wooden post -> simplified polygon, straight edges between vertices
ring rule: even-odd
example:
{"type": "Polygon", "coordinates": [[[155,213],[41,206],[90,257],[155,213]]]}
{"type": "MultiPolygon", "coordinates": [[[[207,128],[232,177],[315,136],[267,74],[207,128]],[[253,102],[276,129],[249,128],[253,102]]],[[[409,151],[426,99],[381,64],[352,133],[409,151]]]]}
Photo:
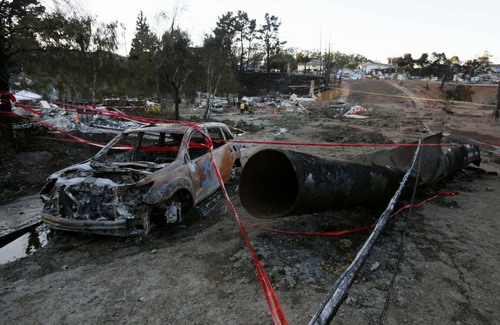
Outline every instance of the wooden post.
{"type": "Polygon", "coordinates": [[[343,71],[343,67],[342,65],[341,70],[339,77],[339,81],[338,86],[340,89],[341,85],[343,71]]]}

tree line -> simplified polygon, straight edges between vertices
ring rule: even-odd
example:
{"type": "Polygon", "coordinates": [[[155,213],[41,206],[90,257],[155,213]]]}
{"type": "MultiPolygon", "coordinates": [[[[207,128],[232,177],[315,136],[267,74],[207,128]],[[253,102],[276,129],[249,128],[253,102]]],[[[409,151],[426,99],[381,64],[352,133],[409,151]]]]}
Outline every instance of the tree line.
{"type": "Polygon", "coordinates": [[[437,77],[441,79],[441,84],[440,88],[443,88],[444,83],[451,80],[456,75],[465,80],[470,80],[470,78],[486,73],[490,64],[491,55],[487,52],[475,59],[461,62],[457,56],[447,57],[445,53],[441,53],[433,52],[430,56],[425,52],[417,59],[413,58],[411,53],[407,53],[400,57],[388,58],[388,63],[393,64],[399,69],[411,76],[424,77],[437,77]]]}
{"type": "Polygon", "coordinates": [[[323,74],[328,78],[333,69],[368,60],[361,55],[346,55],[339,52],[302,51],[285,47],[286,42],[280,38],[281,19],[266,12],[261,23],[250,17],[245,11],[227,12],[219,16],[212,31],[205,35],[201,46],[193,47],[189,34],[177,25],[175,15],[169,19],[169,27],[159,34],[153,32],[152,28],[143,12],[138,13],[135,33],[128,56],[116,55],[120,26],[118,21],[103,23],[90,14],[82,14],[74,9],[71,0],[53,1],[55,7],[48,11],[39,0],[1,0],[0,5],[0,91],[9,90],[9,79],[24,88],[29,88],[45,95],[55,94],[60,101],[86,101],[95,103],[106,97],[126,96],[159,100],[163,107],[170,105],[175,106],[176,117],[179,118],[179,104],[182,98],[194,98],[196,91],[207,92],[206,115],[212,98],[216,94],[238,92],[240,88],[238,75],[249,69],[249,62],[262,62],[268,74],[272,69],[295,70],[298,64],[306,64],[314,59],[322,60],[323,74]],[[27,77],[19,79],[22,70],[27,77]]]}

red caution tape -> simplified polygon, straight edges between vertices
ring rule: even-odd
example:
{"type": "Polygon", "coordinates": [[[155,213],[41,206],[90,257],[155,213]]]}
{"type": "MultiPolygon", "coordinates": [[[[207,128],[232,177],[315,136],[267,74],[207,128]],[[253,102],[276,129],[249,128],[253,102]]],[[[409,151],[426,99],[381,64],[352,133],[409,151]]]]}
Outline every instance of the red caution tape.
{"type": "MultiPolygon", "coordinates": [[[[42,110],[57,111],[75,113],[87,113],[76,109],[67,109],[56,107],[45,108],[43,107],[31,105],[23,104],[24,105],[18,104],[15,105],[23,108],[26,107],[34,109],[42,110]]],[[[94,114],[93,112],[92,114],[94,114]]]]}
{"type": "MultiPolygon", "coordinates": [[[[82,140],[70,139],[54,138],[48,137],[36,136],[35,138],[43,139],[48,140],[56,141],[71,142],[82,143],[82,142],[82,140]]],[[[104,147],[106,145],[105,143],[101,143],[95,142],[95,144],[99,144],[100,147],[104,147]]],[[[85,142],[83,142],[83,143],[87,143],[85,142]]],[[[89,140],[84,140],[87,141],[89,140]]]]}
{"type": "Polygon", "coordinates": [[[84,143],[92,145],[99,147],[103,147],[103,145],[99,143],[87,140],[84,139],[63,131],[59,129],[30,116],[24,116],[13,114],[16,116],[25,118],[30,119],[36,122],[62,134],[72,138],[76,140],[76,142],[84,143]]]}
{"type": "MultiPolygon", "coordinates": [[[[180,147],[179,146],[161,147],[139,146],[139,150],[150,151],[179,151],[180,147]]],[[[188,148],[207,148],[207,145],[199,143],[190,142],[188,146],[190,147],[188,148]]]]}
{"type": "Polygon", "coordinates": [[[240,217],[230,199],[224,184],[224,182],[215,161],[213,150],[213,145],[212,141],[201,128],[194,124],[190,124],[200,132],[205,135],[205,139],[211,156],[212,165],[219,182],[221,190],[233,214],[252,256],[265,297],[275,325],[287,324],[286,318],[283,310],[271,283],[249,239],[240,217]]]}
{"type": "MultiPolygon", "coordinates": [[[[249,144],[285,145],[286,146],[308,146],[331,147],[407,147],[430,146],[460,146],[464,144],[453,143],[445,144],[365,144],[347,144],[313,143],[298,143],[286,142],[264,141],[252,141],[230,140],[212,140],[215,142],[227,142],[249,144]]],[[[190,126],[195,125],[194,123],[187,121],[181,121],[165,119],[140,117],[106,110],[101,110],[90,107],[85,107],[74,105],[66,104],[54,101],[47,100],[47,102],[81,109],[75,112],[86,114],[111,116],[132,119],[140,122],[155,123],[159,122],[172,123],[179,123],[190,126]]],[[[480,143],[474,145],[483,146],[500,146],[500,143],[480,143]]],[[[35,111],[37,115],[41,115],[40,113],[35,111]]],[[[25,104],[21,106],[27,107],[25,104]]],[[[47,107],[42,109],[48,109],[47,107]]]]}
{"type": "MultiPolygon", "coordinates": [[[[463,144],[456,144],[452,143],[448,144],[417,144],[419,143],[411,144],[339,144],[317,143],[302,143],[284,142],[262,141],[248,141],[234,140],[230,140],[224,141],[218,140],[214,142],[229,142],[233,143],[254,144],[280,145],[293,146],[308,146],[331,147],[408,147],[431,146],[460,146],[463,144]]],[[[500,144],[490,144],[493,145],[500,145],[500,144]]]]}
{"type": "MultiPolygon", "coordinates": [[[[315,236],[338,236],[347,234],[366,230],[371,229],[375,227],[375,225],[354,229],[348,230],[344,230],[332,232],[323,232],[319,233],[313,232],[298,232],[279,230],[265,227],[257,225],[246,220],[242,218],[242,221],[251,226],[258,229],[279,233],[284,234],[294,235],[315,236]]],[[[435,195],[425,200],[415,204],[406,205],[401,208],[390,216],[391,219],[403,211],[412,208],[417,208],[428,202],[433,200],[441,196],[446,196],[444,195],[453,196],[460,194],[457,192],[452,192],[440,191],[435,195]]]]}
{"type": "Polygon", "coordinates": [[[30,112],[39,116],[43,116],[43,114],[28,107],[28,106],[20,104],[16,104],[16,106],[18,106],[24,109],[25,110],[30,112]]]}
{"type": "MultiPolygon", "coordinates": [[[[144,151],[156,151],[160,152],[179,151],[180,147],[178,146],[155,147],[145,146],[141,146],[137,149],[144,151]]],[[[36,136],[36,138],[48,140],[68,142],[74,142],[81,143],[81,140],[71,139],[66,139],[46,137],[36,136]]],[[[123,144],[124,145],[115,145],[112,149],[118,149],[131,150],[135,147],[132,146],[123,144]]],[[[207,148],[207,146],[202,144],[196,143],[190,143],[188,148],[207,148]]],[[[94,144],[98,144],[100,147],[104,147],[107,144],[105,143],[94,142],[94,144]]],[[[89,140],[84,140],[87,141],[89,140]]]]}
{"type": "Polygon", "coordinates": [[[170,146],[172,147],[155,147],[141,146],[137,149],[144,151],[153,151],[157,152],[170,151],[179,151],[180,147],[176,146],[178,147],[170,146]]]}
{"type": "MultiPolygon", "coordinates": [[[[287,324],[285,315],[275,292],[253,247],[243,226],[243,221],[248,224],[257,228],[283,233],[305,235],[326,235],[335,236],[368,229],[373,228],[373,226],[366,227],[353,230],[349,230],[327,233],[301,233],[289,232],[262,227],[252,224],[240,218],[229,197],[219,170],[215,162],[212,141],[198,125],[192,122],[140,117],[108,111],[104,111],[91,108],[82,108],[85,110],[89,110],[96,114],[126,118],[151,123],[161,122],[180,123],[194,128],[205,135],[205,139],[211,156],[212,165],[219,182],[221,190],[237,222],[243,237],[251,253],[267,303],[273,318],[274,324],[287,324]]],[[[271,142],[247,141],[240,141],[232,140],[224,142],[283,145],[308,146],[343,147],[376,147],[409,146],[441,146],[441,144],[337,144],[297,143],[271,142]]],[[[59,132],[74,139],[75,140],[65,140],[91,144],[102,147],[102,144],[86,140],[72,135],[31,117],[22,116],[31,119],[51,129],[59,132]]],[[[434,196],[417,204],[405,206],[392,215],[391,217],[410,207],[418,207],[425,203],[442,195],[454,195],[459,194],[454,192],[440,192],[434,196]]],[[[157,147],[145,147],[156,151],[157,147]]],[[[459,144],[447,144],[447,146],[453,146],[459,144]]],[[[80,108],[79,106],[71,105],[66,105],[80,108]]],[[[84,111],[81,113],[88,113],[84,111]]]]}
{"type": "Polygon", "coordinates": [[[158,121],[160,122],[173,123],[177,123],[192,124],[192,122],[186,121],[171,120],[167,119],[151,118],[134,116],[120,113],[112,111],[93,108],[89,106],[86,107],[59,102],[50,100],[46,100],[47,102],[52,103],[63,106],[72,107],[77,109],[75,110],[69,110],[57,108],[44,108],[36,107],[37,109],[54,110],[58,110],[71,112],[75,112],[83,114],[100,115],[118,117],[132,119],[139,121],[150,123],[154,123],[158,121]]]}

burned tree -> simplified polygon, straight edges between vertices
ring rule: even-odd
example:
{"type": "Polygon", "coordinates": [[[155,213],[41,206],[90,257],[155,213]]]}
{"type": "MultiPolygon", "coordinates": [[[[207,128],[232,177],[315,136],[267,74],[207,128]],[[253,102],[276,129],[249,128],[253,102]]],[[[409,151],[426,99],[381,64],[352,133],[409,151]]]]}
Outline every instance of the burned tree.
{"type": "Polygon", "coordinates": [[[302,63],[304,66],[303,72],[304,74],[305,75],[307,71],[307,62],[308,64],[311,60],[311,58],[308,51],[303,51],[305,52],[300,52],[296,54],[296,60],[298,64],[302,63]]]}
{"type": "MultiPolygon", "coordinates": [[[[190,41],[188,34],[178,28],[173,27],[163,34],[159,50],[157,53],[157,71],[160,84],[160,88],[164,84],[169,86],[174,93],[175,119],[180,121],[180,116],[179,105],[181,101],[181,94],[188,78],[192,73],[191,64],[194,59],[193,50],[189,47],[190,41]]],[[[161,89],[162,92],[167,89],[161,89]]]]}
{"type": "Polygon", "coordinates": [[[279,36],[279,29],[281,25],[281,21],[276,16],[265,13],[265,23],[259,27],[257,38],[262,41],[262,44],[265,52],[265,56],[267,72],[269,73],[271,68],[271,64],[272,60],[277,53],[279,53],[281,46],[285,44],[285,41],[280,41],[279,36]]]}
{"type": "Polygon", "coordinates": [[[102,23],[96,24],[95,18],[87,16],[88,17],[75,17],[76,21],[81,27],[74,36],[76,37],[75,41],[78,46],[79,51],[84,55],[87,60],[91,73],[91,91],[92,101],[95,105],[96,99],[96,91],[99,72],[108,58],[113,55],[112,52],[117,49],[117,33],[116,35],[117,22],[107,23],[109,24],[102,23]]]}
{"type": "Polygon", "coordinates": [[[473,77],[486,73],[489,69],[490,62],[489,60],[491,56],[486,52],[484,55],[476,59],[466,61],[460,68],[461,75],[462,79],[470,81],[473,77]]]}
{"type": "Polygon", "coordinates": [[[157,50],[159,41],[156,35],[152,32],[147,20],[142,11],[141,11],[137,17],[136,26],[136,32],[131,44],[128,61],[130,70],[131,77],[129,81],[131,86],[130,93],[140,97],[148,97],[156,93],[157,86],[154,71],[154,55],[157,50]]]}
{"type": "Polygon", "coordinates": [[[249,57],[251,47],[251,43],[254,37],[256,26],[256,19],[249,19],[248,14],[245,12],[239,10],[235,18],[234,23],[234,27],[236,34],[236,40],[239,44],[239,70],[240,72],[244,70],[244,66],[245,50],[247,47],[247,57],[249,57]],[[245,41],[247,42],[248,46],[245,46],[245,41]]]}
{"type": "MultiPolygon", "coordinates": [[[[40,31],[40,24],[46,9],[36,0],[17,0],[15,1],[0,1],[0,77],[2,81],[2,86],[8,85],[9,76],[8,71],[9,66],[14,65],[16,56],[21,53],[39,50],[40,46],[37,40],[37,35],[40,31]]],[[[9,89],[0,89],[1,91],[5,91],[9,89]]]]}
{"type": "Polygon", "coordinates": [[[207,120],[210,114],[211,101],[212,97],[216,94],[223,74],[225,69],[224,48],[222,40],[216,36],[209,36],[207,35],[204,41],[202,57],[201,58],[204,74],[202,81],[205,87],[207,94],[207,98],[204,115],[204,119],[207,120]]]}
{"type": "Polygon", "coordinates": [[[1,103],[0,130],[1,148],[9,151],[14,149],[14,142],[10,116],[8,116],[11,106],[10,101],[9,76],[9,69],[18,65],[17,59],[20,54],[41,50],[37,37],[41,30],[40,25],[45,13],[45,7],[40,4],[38,0],[16,0],[14,1],[0,1],[0,92],[2,103],[1,103]]]}
{"type": "MultiPolygon", "coordinates": [[[[233,60],[232,48],[235,32],[233,28],[234,20],[229,12],[227,14],[219,18],[219,22],[214,30],[212,35],[206,35],[204,41],[200,54],[200,59],[203,73],[200,79],[201,84],[205,87],[207,94],[207,100],[205,108],[204,119],[208,119],[210,112],[210,108],[212,104],[212,99],[221,88],[225,86],[225,81],[233,79],[232,58],[233,60]]],[[[234,84],[238,84],[235,80],[234,84]]]]}

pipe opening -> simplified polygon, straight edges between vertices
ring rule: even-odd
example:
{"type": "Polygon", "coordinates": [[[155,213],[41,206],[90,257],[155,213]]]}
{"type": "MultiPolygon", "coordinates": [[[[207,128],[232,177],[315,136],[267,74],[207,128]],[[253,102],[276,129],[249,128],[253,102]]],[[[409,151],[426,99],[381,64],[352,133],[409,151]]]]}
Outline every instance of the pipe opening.
{"type": "Polygon", "coordinates": [[[296,172],[291,162],[285,153],[274,150],[262,150],[254,155],[248,160],[243,169],[240,181],[239,193],[242,205],[248,212],[257,217],[264,218],[273,218],[283,216],[292,209],[298,195],[298,182],[296,172]]]}

